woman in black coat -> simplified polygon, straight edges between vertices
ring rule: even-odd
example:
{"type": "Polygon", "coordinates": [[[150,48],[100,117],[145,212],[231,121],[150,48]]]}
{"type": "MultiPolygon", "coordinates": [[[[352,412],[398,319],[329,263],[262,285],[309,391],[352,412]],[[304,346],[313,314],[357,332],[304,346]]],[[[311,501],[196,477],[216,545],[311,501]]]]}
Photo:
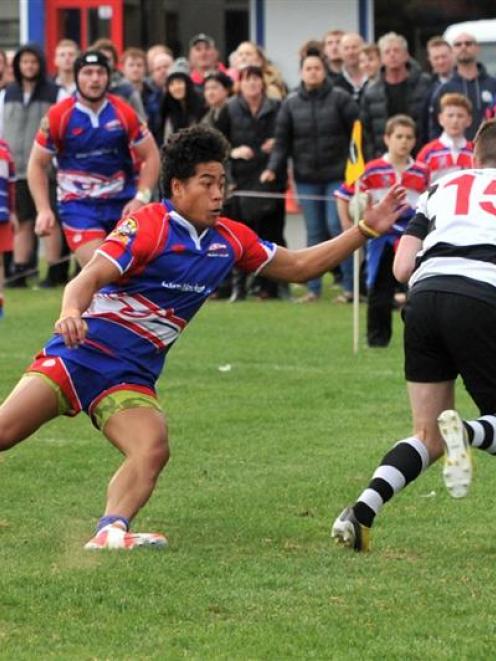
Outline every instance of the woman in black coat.
{"type": "MultiPolygon", "coordinates": [[[[277,174],[275,182],[268,184],[262,184],[259,177],[266,167],[273,146],[276,119],[280,105],[279,100],[267,98],[262,69],[257,66],[248,66],[240,71],[239,84],[239,93],[228,101],[221,111],[216,125],[229,141],[232,148],[230,154],[230,172],[234,189],[252,191],[256,193],[284,193],[286,186],[286,167],[282,168],[277,174]]],[[[236,196],[232,200],[229,214],[251,227],[263,238],[281,245],[285,245],[283,236],[285,213],[284,198],[279,199],[236,196]]],[[[257,278],[257,294],[262,298],[279,298],[278,284],[263,278],[257,278]]],[[[235,274],[232,300],[241,300],[246,297],[245,280],[241,274],[235,274]]]]}
{"type": "Polygon", "coordinates": [[[167,77],[165,91],[160,110],[160,133],[164,145],[170,136],[178,130],[198,123],[206,112],[206,108],[203,98],[196,91],[189,75],[189,66],[186,58],[178,58],[172,66],[167,77]]]}

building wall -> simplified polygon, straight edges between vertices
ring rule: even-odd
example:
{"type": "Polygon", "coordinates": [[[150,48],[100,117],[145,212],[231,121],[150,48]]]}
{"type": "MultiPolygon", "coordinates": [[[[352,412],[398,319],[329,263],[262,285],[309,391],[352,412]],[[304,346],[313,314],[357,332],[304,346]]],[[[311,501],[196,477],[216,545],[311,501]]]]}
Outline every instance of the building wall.
{"type": "MultiPolygon", "coordinates": [[[[324,33],[332,29],[342,29],[346,31],[359,31],[359,4],[358,0],[296,0],[264,0],[265,9],[264,26],[264,44],[265,50],[272,62],[280,69],[287,84],[291,87],[296,85],[299,78],[298,71],[299,67],[298,50],[303,43],[310,39],[321,39],[324,33]]],[[[252,4],[252,11],[256,11],[260,4],[255,0],[252,4]]],[[[256,25],[252,24],[252,29],[256,29],[256,25]]]]}
{"type": "Polygon", "coordinates": [[[0,47],[6,49],[15,48],[19,45],[20,39],[19,35],[20,21],[19,0],[0,0],[0,47]]]}

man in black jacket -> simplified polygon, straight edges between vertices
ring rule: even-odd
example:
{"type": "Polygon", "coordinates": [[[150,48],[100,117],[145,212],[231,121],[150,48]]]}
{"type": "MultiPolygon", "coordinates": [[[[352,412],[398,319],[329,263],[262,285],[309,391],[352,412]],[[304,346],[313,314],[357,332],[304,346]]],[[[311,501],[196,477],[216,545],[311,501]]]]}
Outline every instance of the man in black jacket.
{"type": "MultiPolygon", "coordinates": [[[[391,31],[379,39],[378,44],[381,52],[382,66],[379,80],[366,88],[362,96],[360,113],[364,129],[365,154],[367,160],[380,157],[386,150],[383,138],[387,120],[392,116],[398,114],[410,115],[419,127],[421,122],[428,92],[431,82],[429,75],[421,71],[417,63],[408,56],[408,45],[404,37],[391,31]]],[[[414,153],[421,147],[418,134],[417,143],[414,153]]]]}
{"type": "MultiPolygon", "coordinates": [[[[276,123],[275,142],[266,170],[262,175],[262,181],[273,181],[288,158],[292,158],[296,186],[305,219],[307,234],[307,245],[312,246],[332,236],[337,236],[342,230],[334,198],[334,192],[343,180],[352,126],[358,115],[358,107],[349,93],[332,85],[327,78],[325,63],[319,51],[308,49],[301,62],[301,85],[283,101],[276,123]]],[[[353,282],[352,257],[341,263],[343,293],[339,300],[352,300],[353,282]]],[[[307,283],[309,291],[303,301],[316,301],[321,295],[321,281],[319,277],[307,283]]]]}

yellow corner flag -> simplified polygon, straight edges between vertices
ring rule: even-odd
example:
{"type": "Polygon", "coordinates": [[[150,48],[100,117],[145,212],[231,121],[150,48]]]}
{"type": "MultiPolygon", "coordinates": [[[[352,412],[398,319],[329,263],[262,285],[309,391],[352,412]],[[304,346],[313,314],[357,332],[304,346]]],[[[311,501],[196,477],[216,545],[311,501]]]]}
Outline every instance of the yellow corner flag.
{"type": "Polygon", "coordinates": [[[349,150],[349,156],[346,164],[345,175],[345,183],[350,186],[361,176],[364,171],[365,167],[364,159],[362,149],[362,125],[360,120],[355,120],[353,125],[349,150]]]}

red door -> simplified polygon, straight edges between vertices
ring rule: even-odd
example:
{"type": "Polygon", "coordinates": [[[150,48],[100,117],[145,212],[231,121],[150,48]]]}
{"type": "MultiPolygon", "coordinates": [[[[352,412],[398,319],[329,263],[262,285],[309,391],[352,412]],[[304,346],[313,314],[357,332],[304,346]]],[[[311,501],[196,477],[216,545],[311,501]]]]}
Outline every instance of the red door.
{"type": "Polygon", "coordinates": [[[49,70],[53,73],[53,58],[56,45],[61,39],[66,38],[73,39],[84,50],[95,41],[100,38],[110,38],[120,54],[123,46],[123,0],[46,0],[46,51],[49,70]]]}

